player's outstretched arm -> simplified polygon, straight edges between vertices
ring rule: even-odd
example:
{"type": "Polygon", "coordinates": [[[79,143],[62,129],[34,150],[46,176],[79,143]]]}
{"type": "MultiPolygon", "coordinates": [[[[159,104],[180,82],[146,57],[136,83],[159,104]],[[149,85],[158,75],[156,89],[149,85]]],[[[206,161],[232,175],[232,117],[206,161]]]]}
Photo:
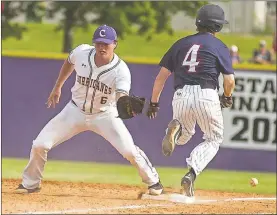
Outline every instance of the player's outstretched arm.
{"type": "Polygon", "coordinates": [[[231,96],[234,90],[235,86],[235,79],[233,74],[227,74],[229,75],[223,74],[223,79],[224,95],[228,97],[231,96]]]}
{"type": "Polygon", "coordinates": [[[171,74],[171,73],[167,68],[163,67],[162,67],[160,71],[155,80],[152,93],[151,102],[156,103],[160,102],[159,101],[160,96],[166,82],[166,81],[171,74]]]}
{"type": "Polygon", "coordinates": [[[46,103],[47,104],[47,108],[50,108],[51,106],[54,108],[55,108],[55,104],[59,103],[59,98],[60,100],[62,86],[63,86],[65,82],[71,74],[72,73],[74,69],[74,65],[69,63],[68,60],[65,60],[63,66],[62,66],[57,80],[54,87],[53,88],[50,94],[46,103]]]}
{"type": "Polygon", "coordinates": [[[162,67],[160,71],[155,80],[152,93],[151,100],[148,108],[147,115],[150,119],[152,119],[156,117],[159,109],[159,99],[167,79],[171,74],[171,73],[167,68],[163,67],[162,67]]]}

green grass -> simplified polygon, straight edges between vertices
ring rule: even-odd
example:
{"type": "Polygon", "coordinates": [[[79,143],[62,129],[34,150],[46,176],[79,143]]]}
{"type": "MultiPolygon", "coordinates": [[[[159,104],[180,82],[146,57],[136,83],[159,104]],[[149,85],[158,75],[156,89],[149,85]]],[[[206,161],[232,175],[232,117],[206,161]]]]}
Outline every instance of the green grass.
{"type": "MultiPolygon", "coordinates": [[[[146,41],[144,37],[137,35],[129,35],[123,40],[119,40],[119,45],[117,49],[117,53],[124,58],[125,57],[130,59],[137,58],[147,62],[158,62],[163,55],[175,41],[194,32],[184,31],[178,31],[172,36],[165,34],[166,33],[155,35],[151,41],[146,41]]],[[[25,25],[29,30],[23,34],[22,40],[18,40],[11,38],[2,41],[2,47],[3,51],[32,51],[41,52],[60,53],[62,49],[62,32],[54,32],[55,25],[51,24],[40,24],[30,23],[25,25]]],[[[248,60],[251,56],[254,48],[257,48],[259,40],[263,39],[267,41],[268,46],[271,47],[272,41],[272,35],[264,35],[254,36],[238,34],[227,34],[221,33],[217,35],[221,40],[229,46],[233,44],[237,45],[239,47],[241,56],[244,60],[248,60]]],[[[91,43],[93,33],[97,26],[92,24],[86,32],[79,28],[74,29],[74,47],[82,43],[91,43]]]]}
{"type": "MultiPolygon", "coordinates": [[[[47,162],[44,174],[44,179],[64,181],[75,181],[101,183],[113,183],[135,185],[142,185],[141,180],[137,173],[136,169],[129,165],[106,164],[100,163],[79,162],[61,161],[53,161],[51,160],[47,162]]],[[[223,171],[206,169],[198,178],[195,185],[196,189],[213,190],[217,190],[233,192],[241,192],[265,194],[276,194],[276,174],[272,173],[245,172],[223,171]],[[253,189],[248,183],[251,177],[256,177],[259,181],[259,185],[253,189]]],[[[2,178],[21,178],[22,172],[28,160],[24,159],[2,158],[2,178]]],[[[187,170],[183,168],[173,168],[157,167],[157,170],[165,187],[179,187],[181,177],[187,170]]]]}

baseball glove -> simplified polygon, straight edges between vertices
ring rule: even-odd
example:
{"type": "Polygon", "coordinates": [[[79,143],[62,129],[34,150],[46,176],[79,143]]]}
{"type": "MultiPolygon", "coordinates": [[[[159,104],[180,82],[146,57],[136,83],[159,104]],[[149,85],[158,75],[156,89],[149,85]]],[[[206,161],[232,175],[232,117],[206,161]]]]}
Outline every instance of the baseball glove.
{"type": "Polygon", "coordinates": [[[224,93],[223,94],[220,98],[221,109],[222,108],[229,108],[233,105],[233,101],[232,96],[228,97],[225,96],[224,93]]]}
{"type": "Polygon", "coordinates": [[[119,116],[118,117],[122,119],[128,119],[133,117],[139,114],[141,114],[144,107],[145,102],[145,98],[138,97],[134,96],[123,96],[119,98],[117,102],[117,108],[119,116]]]}

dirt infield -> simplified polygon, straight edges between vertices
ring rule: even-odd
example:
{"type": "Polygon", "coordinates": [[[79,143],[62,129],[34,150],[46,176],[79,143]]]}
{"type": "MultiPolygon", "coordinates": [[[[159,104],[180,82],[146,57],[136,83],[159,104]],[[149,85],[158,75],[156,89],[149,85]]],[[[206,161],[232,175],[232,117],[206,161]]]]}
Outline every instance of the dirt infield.
{"type": "MultiPolygon", "coordinates": [[[[168,214],[172,213],[177,214],[256,214],[266,214],[264,213],[276,214],[276,199],[272,200],[262,199],[265,197],[276,197],[263,195],[231,193],[214,191],[206,191],[196,190],[196,198],[215,200],[230,198],[249,198],[247,199],[237,199],[237,201],[222,201],[210,203],[194,204],[188,204],[157,200],[144,200],[138,199],[138,195],[141,191],[145,191],[146,188],[142,186],[133,186],[110,184],[79,183],[67,182],[43,181],[41,192],[25,195],[15,193],[14,190],[20,182],[19,180],[10,180],[2,179],[2,214],[21,213],[42,213],[47,214],[51,213],[56,214],[128,214],[168,214]],[[261,198],[258,200],[253,198],[261,198]]],[[[165,192],[179,192],[171,188],[166,188],[165,192]]]]}

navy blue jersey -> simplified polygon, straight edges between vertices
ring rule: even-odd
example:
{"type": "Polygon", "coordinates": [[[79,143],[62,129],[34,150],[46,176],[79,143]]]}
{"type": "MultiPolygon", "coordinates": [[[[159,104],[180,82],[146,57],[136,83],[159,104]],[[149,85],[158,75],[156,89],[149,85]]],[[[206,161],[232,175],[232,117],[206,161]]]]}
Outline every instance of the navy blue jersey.
{"type": "Polygon", "coordinates": [[[174,43],[161,60],[159,65],[166,68],[174,73],[174,86],[175,90],[181,88],[185,85],[200,85],[207,88],[219,89],[218,78],[220,72],[224,74],[233,74],[234,72],[232,66],[231,58],[229,50],[223,42],[211,34],[209,33],[198,33],[193,35],[183,38],[174,43]]]}

